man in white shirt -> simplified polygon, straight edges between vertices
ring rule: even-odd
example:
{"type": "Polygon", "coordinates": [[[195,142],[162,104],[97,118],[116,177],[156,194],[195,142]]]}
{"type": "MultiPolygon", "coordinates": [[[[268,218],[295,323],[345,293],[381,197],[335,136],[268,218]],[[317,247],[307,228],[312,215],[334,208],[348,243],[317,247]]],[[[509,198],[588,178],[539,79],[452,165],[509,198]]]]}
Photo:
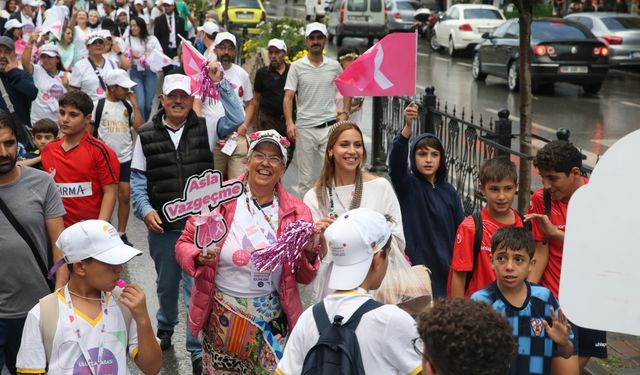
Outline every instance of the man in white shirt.
{"type": "Polygon", "coordinates": [[[217,24],[211,21],[207,21],[200,27],[198,27],[198,30],[201,34],[202,41],[206,49],[204,53],[204,57],[209,61],[213,60],[217,60],[214,44],[215,39],[220,30],[217,24]]]}
{"type": "MultiPolygon", "coordinates": [[[[334,294],[329,295],[319,304],[306,310],[300,317],[287,342],[283,356],[278,365],[276,375],[287,375],[300,374],[305,365],[305,359],[325,331],[320,332],[314,316],[319,305],[321,314],[326,314],[329,322],[339,322],[348,323],[355,312],[372,299],[368,291],[378,289],[386,273],[391,242],[391,232],[390,227],[384,216],[368,208],[359,208],[344,213],[332,224],[320,222],[316,223],[316,230],[324,231],[324,239],[333,257],[334,264],[329,282],[329,288],[337,290],[334,294]]],[[[355,330],[364,372],[368,374],[405,374],[416,375],[422,371],[422,363],[420,354],[414,350],[413,341],[418,338],[415,322],[409,314],[394,305],[382,305],[365,312],[355,330]]]]}

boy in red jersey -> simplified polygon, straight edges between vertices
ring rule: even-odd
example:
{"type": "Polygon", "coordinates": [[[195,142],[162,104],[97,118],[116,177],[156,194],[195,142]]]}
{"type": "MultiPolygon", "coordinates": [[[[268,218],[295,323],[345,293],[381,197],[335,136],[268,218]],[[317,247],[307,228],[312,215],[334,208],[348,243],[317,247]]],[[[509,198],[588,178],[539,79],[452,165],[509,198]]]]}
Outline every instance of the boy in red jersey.
{"type": "Polygon", "coordinates": [[[494,158],[484,162],[480,170],[480,189],[487,202],[486,207],[479,212],[482,235],[479,252],[476,257],[475,252],[476,220],[473,215],[467,216],[459,226],[457,231],[448,283],[448,297],[469,297],[475,292],[493,282],[496,278],[490,262],[492,236],[500,228],[510,226],[523,227],[522,220],[517,212],[511,208],[517,189],[517,172],[514,163],[506,158],[494,158]]]}
{"type": "Polygon", "coordinates": [[[95,219],[109,221],[114,208],[116,196],[116,185],[119,180],[119,163],[115,152],[105,144],[88,133],[87,128],[90,124],[93,107],[93,103],[86,93],[79,91],[66,93],[60,100],[58,124],[64,137],[50,143],[42,151],[42,166],[43,171],[50,173],[57,185],[66,211],[64,222],[65,228],[82,220],[95,219]]]}
{"type": "MultiPolygon", "coordinates": [[[[567,210],[569,201],[575,191],[589,181],[581,175],[582,155],[574,145],[565,141],[552,141],[539,150],[533,162],[542,179],[543,188],[539,189],[532,195],[529,208],[529,213],[525,216],[526,220],[531,220],[533,233],[536,244],[535,258],[536,262],[529,276],[528,280],[548,288],[558,299],[563,249],[564,233],[567,215],[567,210]]],[[[558,363],[561,367],[557,368],[554,362],[554,373],[563,374],[571,373],[578,363],[580,374],[591,357],[607,358],[607,351],[606,332],[583,328],[573,325],[579,359],[574,356],[567,360],[558,363]]]]}

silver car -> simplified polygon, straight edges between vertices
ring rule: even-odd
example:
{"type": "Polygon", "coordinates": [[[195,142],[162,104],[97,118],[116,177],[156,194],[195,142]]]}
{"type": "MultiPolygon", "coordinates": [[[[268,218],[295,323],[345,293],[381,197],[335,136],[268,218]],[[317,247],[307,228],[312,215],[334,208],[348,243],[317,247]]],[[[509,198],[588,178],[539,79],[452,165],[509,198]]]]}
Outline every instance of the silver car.
{"type": "Polygon", "coordinates": [[[390,32],[399,31],[409,31],[414,21],[414,16],[415,12],[420,6],[420,2],[409,0],[386,0],[387,20],[388,27],[390,32]]]}
{"type": "Polygon", "coordinates": [[[586,26],[597,37],[602,41],[606,43],[609,49],[609,63],[611,66],[630,65],[640,65],[640,16],[609,12],[587,12],[583,13],[575,13],[567,16],[564,18],[578,22],[586,26]]]}

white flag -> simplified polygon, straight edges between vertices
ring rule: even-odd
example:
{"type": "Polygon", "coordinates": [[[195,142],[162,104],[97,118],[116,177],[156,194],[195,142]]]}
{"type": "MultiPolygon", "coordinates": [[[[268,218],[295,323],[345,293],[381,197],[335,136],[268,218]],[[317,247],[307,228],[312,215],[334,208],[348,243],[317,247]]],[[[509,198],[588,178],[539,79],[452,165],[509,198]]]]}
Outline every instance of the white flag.
{"type": "Polygon", "coordinates": [[[63,26],[68,10],[65,6],[55,6],[46,11],[45,15],[45,19],[42,25],[40,32],[41,34],[45,34],[50,31],[56,39],[61,40],[62,36],[63,26]]]}
{"type": "Polygon", "coordinates": [[[172,59],[166,55],[159,49],[154,49],[146,59],[146,63],[153,72],[158,72],[164,67],[168,65],[174,65],[179,66],[179,64],[172,59]]]}

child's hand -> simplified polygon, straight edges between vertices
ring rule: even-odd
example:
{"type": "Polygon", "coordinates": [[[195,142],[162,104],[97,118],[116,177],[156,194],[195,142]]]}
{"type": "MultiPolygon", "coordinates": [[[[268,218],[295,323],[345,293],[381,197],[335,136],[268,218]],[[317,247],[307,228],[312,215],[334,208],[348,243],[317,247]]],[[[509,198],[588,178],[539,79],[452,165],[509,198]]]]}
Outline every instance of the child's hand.
{"type": "Polygon", "coordinates": [[[546,320],[542,320],[542,323],[547,334],[554,342],[560,346],[570,344],[569,337],[571,327],[563,313],[562,309],[558,309],[557,317],[552,306],[550,309],[552,320],[552,326],[546,320]]]}
{"type": "Polygon", "coordinates": [[[561,231],[552,223],[547,215],[543,214],[530,213],[525,215],[524,216],[525,221],[537,220],[536,221],[545,235],[551,238],[559,239],[563,237],[563,232],[561,231]]]}
{"type": "Polygon", "coordinates": [[[124,289],[119,299],[119,303],[128,308],[131,312],[132,317],[137,321],[140,319],[148,319],[148,314],[145,295],[143,289],[139,286],[135,284],[128,284],[124,289]]]}
{"type": "Polygon", "coordinates": [[[405,122],[405,126],[410,126],[412,121],[418,118],[418,107],[416,103],[412,101],[412,102],[408,104],[404,111],[405,122]]]}

